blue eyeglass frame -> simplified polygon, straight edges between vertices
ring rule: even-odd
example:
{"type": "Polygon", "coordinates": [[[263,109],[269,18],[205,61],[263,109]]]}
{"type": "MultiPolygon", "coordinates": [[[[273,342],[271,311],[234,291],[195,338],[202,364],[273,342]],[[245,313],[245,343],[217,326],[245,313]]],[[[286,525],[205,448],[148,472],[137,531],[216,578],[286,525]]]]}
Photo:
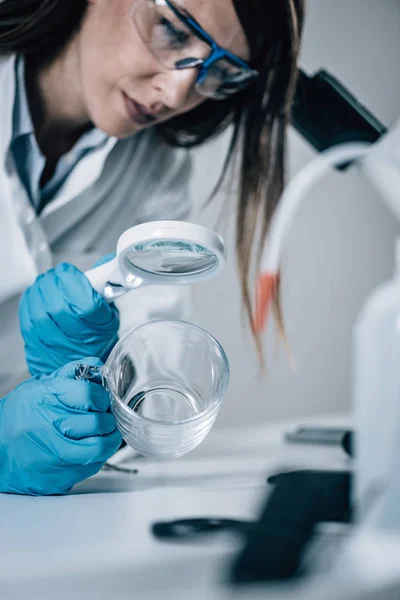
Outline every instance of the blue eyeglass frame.
{"type": "Polygon", "coordinates": [[[248,63],[229,51],[218,45],[212,37],[192,18],[184,14],[169,0],[163,0],[180,21],[184,23],[198,38],[210,46],[211,50],[210,55],[206,59],[192,58],[183,59],[175,64],[176,69],[180,70],[200,67],[200,71],[195,84],[200,84],[205,80],[209,68],[215,63],[224,58],[233,65],[238,67],[249,74],[249,79],[247,80],[250,86],[252,80],[255,80],[259,75],[258,71],[252,69],[248,63]]]}

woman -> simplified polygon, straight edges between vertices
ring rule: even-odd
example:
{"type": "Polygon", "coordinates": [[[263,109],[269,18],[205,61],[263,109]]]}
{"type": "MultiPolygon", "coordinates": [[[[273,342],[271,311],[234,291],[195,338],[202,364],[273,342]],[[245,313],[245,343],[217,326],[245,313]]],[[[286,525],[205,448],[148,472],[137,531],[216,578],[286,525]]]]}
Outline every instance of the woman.
{"type": "MultiPolygon", "coordinates": [[[[118,312],[93,291],[82,272],[102,254],[112,251],[120,234],[133,224],[154,219],[186,219],[190,210],[186,185],[191,173],[187,148],[200,144],[232,124],[232,139],[224,172],[239,142],[242,150],[241,183],[237,216],[237,247],[244,302],[250,316],[251,306],[247,282],[253,240],[259,220],[263,239],[271,216],[282,189],[286,126],[294,89],[303,11],[303,0],[36,0],[4,0],[0,4],[0,111],[0,224],[3,258],[1,262],[2,383],[0,406],[0,491],[38,494],[63,493],[76,482],[96,472],[120,443],[104,392],[97,386],[73,380],[73,365],[61,366],[87,354],[105,359],[116,339],[119,326],[118,312]],[[34,377],[10,392],[16,381],[23,379],[18,358],[18,301],[21,294],[20,319],[28,367],[34,377]]],[[[134,309],[137,320],[143,320],[139,306],[146,308],[146,318],[179,310],[175,291],[162,296],[136,291],[134,309]]],[[[124,305],[119,310],[124,320],[124,305]]]]}

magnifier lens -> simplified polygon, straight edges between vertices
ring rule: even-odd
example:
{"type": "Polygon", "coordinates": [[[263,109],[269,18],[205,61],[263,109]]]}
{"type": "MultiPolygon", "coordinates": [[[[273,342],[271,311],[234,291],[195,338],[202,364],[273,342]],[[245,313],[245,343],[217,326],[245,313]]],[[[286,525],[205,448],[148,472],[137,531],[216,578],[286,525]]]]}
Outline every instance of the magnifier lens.
{"type": "Polygon", "coordinates": [[[201,274],[214,268],[218,261],[217,255],[201,245],[183,241],[169,240],[171,241],[159,241],[155,240],[138,244],[130,249],[125,255],[124,260],[127,268],[133,267],[147,273],[173,276],[186,274],[190,275],[201,274]]]}

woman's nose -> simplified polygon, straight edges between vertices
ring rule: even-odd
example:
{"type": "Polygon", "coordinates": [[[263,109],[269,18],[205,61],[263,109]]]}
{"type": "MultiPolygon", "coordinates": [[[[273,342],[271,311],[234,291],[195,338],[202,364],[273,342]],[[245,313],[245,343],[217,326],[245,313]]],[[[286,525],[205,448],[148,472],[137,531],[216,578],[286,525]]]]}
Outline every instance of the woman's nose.
{"type": "Polygon", "coordinates": [[[197,69],[187,69],[183,70],[172,70],[157,76],[157,80],[153,82],[161,94],[163,104],[168,108],[175,111],[183,109],[187,103],[192,93],[193,93],[194,85],[198,75],[197,69]]]}

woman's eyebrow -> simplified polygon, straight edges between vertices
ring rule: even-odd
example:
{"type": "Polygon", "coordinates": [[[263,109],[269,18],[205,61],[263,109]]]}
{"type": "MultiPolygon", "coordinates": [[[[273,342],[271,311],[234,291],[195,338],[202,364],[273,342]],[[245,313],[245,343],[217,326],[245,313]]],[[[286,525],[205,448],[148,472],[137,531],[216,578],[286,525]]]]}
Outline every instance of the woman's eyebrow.
{"type": "Polygon", "coordinates": [[[212,40],[216,43],[215,38],[208,32],[207,28],[206,28],[198,22],[194,16],[184,7],[178,2],[174,1],[170,3],[184,16],[192,20],[194,23],[196,25],[212,40]]]}
{"type": "MultiPolygon", "coordinates": [[[[207,31],[207,29],[202,26],[189,11],[178,2],[174,1],[170,3],[180,12],[186,17],[190,18],[195,24],[199,27],[214,41],[214,37],[207,31]]],[[[237,55],[240,59],[244,61],[248,61],[248,59],[237,55]]],[[[224,45],[220,47],[224,48],[224,45]]]]}

